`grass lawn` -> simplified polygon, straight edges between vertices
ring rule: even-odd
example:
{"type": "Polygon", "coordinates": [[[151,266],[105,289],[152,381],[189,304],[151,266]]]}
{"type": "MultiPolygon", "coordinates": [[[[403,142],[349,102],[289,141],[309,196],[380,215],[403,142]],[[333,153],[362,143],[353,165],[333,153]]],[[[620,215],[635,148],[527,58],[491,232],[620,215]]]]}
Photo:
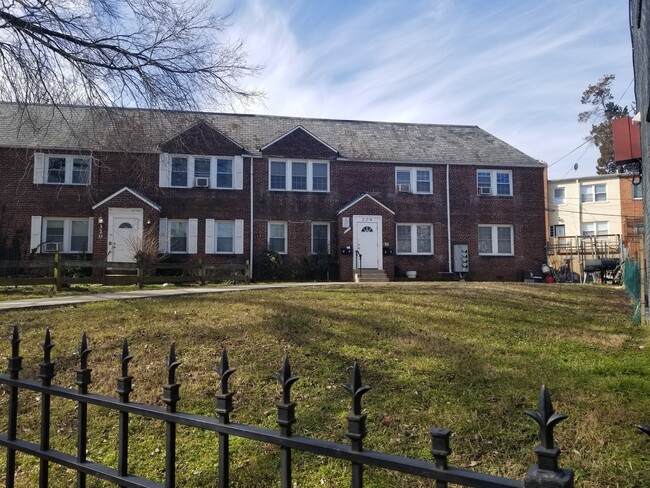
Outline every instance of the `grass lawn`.
{"type": "MultiPolygon", "coordinates": [[[[360,362],[364,383],[373,388],[362,400],[368,419],[367,449],[430,460],[429,427],[448,427],[453,431],[451,465],[522,479],[535,458],[533,448],[537,443],[537,425],[522,412],[536,407],[540,386],[545,383],[551,391],[555,409],[570,416],[556,428],[556,443],[562,450],[560,465],[576,471],[576,487],[650,487],[650,439],[634,429],[635,423],[650,423],[650,367],[647,330],[631,324],[627,298],[621,289],[605,286],[474,283],[411,283],[373,286],[272,290],[99,303],[43,310],[7,312],[0,315],[3,337],[8,337],[11,326],[18,324],[22,335],[23,377],[37,378],[45,326],[51,327],[57,371],[54,384],[73,387],[81,331],[89,333],[93,374],[92,392],[113,395],[119,367],[117,357],[123,337],[130,340],[134,381],[133,401],[160,404],[161,386],[166,379],[164,363],[170,343],[174,341],[182,364],[176,376],[182,385],[179,410],[212,416],[218,377],[214,370],[222,346],[228,349],[231,367],[238,368],[231,380],[235,406],[231,421],[275,428],[280,389],[272,375],[279,370],[284,353],[289,353],[294,373],[302,378],[293,386],[293,399],[298,403],[295,433],[344,443],[350,400],[340,384],[349,382],[350,367],[355,357],[360,362]]],[[[217,435],[179,427],[178,487],[215,486],[217,435]]],[[[275,447],[231,438],[233,486],[278,486],[279,451],[275,447]]],[[[164,424],[132,417],[131,470],[138,475],[164,480],[164,424]]],[[[347,464],[296,452],[294,468],[295,486],[349,486],[350,470],[347,464]]],[[[90,406],[89,459],[114,466],[117,461],[117,415],[90,406]]],[[[55,398],[52,447],[73,454],[76,436],[75,405],[55,398]]],[[[38,443],[39,397],[28,392],[22,393],[18,436],[38,443]]],[[[432,486],[414,478],[367,468],[367,487],[432,486]]],[[[37,484],[37,460],[18,454],[18,486],[31,487],[37,484]]],[[[75,474],[62,468],[51,467],[52,487],[72,483],[75,474]]],[[[6,425],[6,394],[0,395],[0,425],[6,425]]],[[[10,350],[8,341],[0,345],[3,365],[10,350]]],[[[4,452],[0,456],[0,472],[4,473],[4,452]]],[[[106,486],[95,479],[89,486],[106,486]]]]}

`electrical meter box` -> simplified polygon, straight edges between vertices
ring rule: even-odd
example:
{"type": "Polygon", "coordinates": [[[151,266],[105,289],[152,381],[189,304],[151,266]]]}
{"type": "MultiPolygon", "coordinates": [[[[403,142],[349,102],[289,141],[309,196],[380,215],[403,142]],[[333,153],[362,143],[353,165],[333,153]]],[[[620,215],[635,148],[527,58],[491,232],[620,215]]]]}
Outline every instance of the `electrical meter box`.
{"type": "Polygon", "coordinates": [[[460,244],[458,245],[454,245],[454,273],[465,273],[469,272],[469,264],[468,245],[464,244],[460,244]]]}

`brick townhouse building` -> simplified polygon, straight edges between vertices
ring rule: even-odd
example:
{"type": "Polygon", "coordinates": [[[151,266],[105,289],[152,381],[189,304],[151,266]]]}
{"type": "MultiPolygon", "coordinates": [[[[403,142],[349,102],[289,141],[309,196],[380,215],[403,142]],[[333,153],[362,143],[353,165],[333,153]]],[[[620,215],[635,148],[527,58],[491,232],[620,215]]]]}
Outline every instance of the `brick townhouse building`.
{"type": "Polygon", "coordinates": [[[538,270],[545,258],[545,166],[476,126],[413,124],[212,113],[172,112],[123,109],[108,110],[69,106],[29,106],[27,112],[8,102],[0,104],[0,217],[5,255],[10,247],[24,258],[30,254],[81,254],[94,260],[131,261],[145,239],[155,239],[160,252],[177,260],[200,259],[214,264],[251,262],[254,275],[257,258],[266,248],[279,252],[287,261],[299,262],[317,253],[328,253],[333,278],[353,281],[357,268],[383,270],[389,279],[405,277],[406,271],[416,271],[418,279],[437,279],[462,269],[470,280],[515,280],[520,270],[538,270]],[[459,267],[464,249],[467,255],[467,269],[459,267]]]}

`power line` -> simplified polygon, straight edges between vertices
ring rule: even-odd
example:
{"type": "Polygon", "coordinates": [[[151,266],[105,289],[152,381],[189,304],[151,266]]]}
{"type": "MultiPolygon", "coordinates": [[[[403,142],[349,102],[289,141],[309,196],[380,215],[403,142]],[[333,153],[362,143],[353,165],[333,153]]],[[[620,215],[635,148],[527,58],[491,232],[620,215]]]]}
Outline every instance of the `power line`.
{"type": "Polygon", "coordinates": [[[574,152],[586,144],[593,141],[593,137],[590,136],[581,144],[566,154],[549,165],[548,168],[552,167],[554,165],[560,161],[564,159],[574,152]]]}

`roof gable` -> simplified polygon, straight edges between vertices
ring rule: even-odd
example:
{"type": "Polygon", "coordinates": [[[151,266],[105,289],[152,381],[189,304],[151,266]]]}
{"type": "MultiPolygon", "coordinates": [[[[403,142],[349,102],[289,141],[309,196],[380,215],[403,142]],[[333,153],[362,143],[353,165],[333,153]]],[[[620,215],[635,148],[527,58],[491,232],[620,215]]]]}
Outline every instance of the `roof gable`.
{"type": "Polygon", "coordinates": [[[358,204],[365,199],[369,199],[373,203],[394,215],[396,213],[389,208],[367,193],[365,193],[357,197],[337,211],[337,216],[354,206],[358,204]]]}
{"type": "Polygon", "coordinates": [[[229,156],[240,155],[244,152],[243,147],[206,122],[201,120],[181,133],[160,144],[160,150],[167,153],[186,154],[213,155],[218,155],[229,156]]]}
{"type": "Polygon", "coordinates": [[[261,148],[261,151],[264,156],[270,156],[300,158],[331,159],[338,155],[338,151],[300,125],[298,125],[288,132],[280,136],[261,148]]]}
{"type": "Polygon", "coordinates": [[[112,200],[124,192],[126,192],[134,197],[139,200],[140,200],[151,207],[156,211],[160,212],[161,208],[151,200],[137,192],[127,187],[123,187],[123,188],[114,193],[96,204],[91,208],[94,210],[112,200]]]}

